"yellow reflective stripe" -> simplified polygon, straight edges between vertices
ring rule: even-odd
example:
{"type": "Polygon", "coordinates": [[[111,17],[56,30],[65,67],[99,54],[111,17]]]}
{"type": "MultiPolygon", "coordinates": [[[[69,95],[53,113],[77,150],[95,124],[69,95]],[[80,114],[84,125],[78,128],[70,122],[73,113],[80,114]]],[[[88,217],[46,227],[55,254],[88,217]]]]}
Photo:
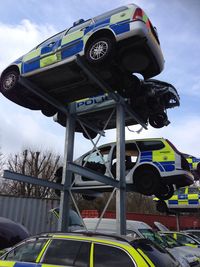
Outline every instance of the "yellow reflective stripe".
{"type": "Polygon", "coordinates": [[[185,243],[185,245],[190,247],[197,248],[198,248],[198,245],[191,244],[189,243],[185,243]]]}
{"type": "Polygon", "coordinates": [[[187,158],[188,163],[192,163],[192,158],[187,158]]]}
{"type": "Polygon", "coordinates": [[[63,37],[61,44],[61,46],[69,43],[83,37],[84,33],[84,31],[81,31],[79,30],[68,34],[65,34],[67,35],[63,37]]]}
{"type": "Polygon", "coordinates": [[[178,203],[178,205],[188,205],[188,200],[179,200],[178,203]]]}
{"type": "Polygon", "coordinates": [[[57,54],[52,54],[54,55],[47,56],[43,58],[40,59],[40,66],[41,68],[55,63],[59,60],[58,59],[57,54]]]}
{"type": "Polygon", "coordinates": [[[47,247],[51,241],[52,240],[48,240],[42,249],[38,256],[36,260],[36,263],[40,262],[41,258],[43,255],[43,254],[45,251],[47,247]]]}
{"type": "Polygon", "coordinates": [[[93,258],[94,252],[94,243],[91,244],[90,255],[90,266],[89,264],[90,267],[94,267],[94,256],[93,258]]]}
{"type": "Polygon", "coordinates": [[[41,52],[41,48],[39,48],[37,49],[32,51],[27,54],[23,57],[23,62],[25,62],[37,57],[40,56],[41,52]]]}
{"type": "Polygon", "coordinates": [[[193,200],[198,200],[199,198],[198,194],[188,194],[188,199],[193,200]]]}
{"type": "Polygon", "coordinates": [[[152,262],[142,250],[138,249],[137,250],[143,257],[149,265],[153,267],[154,266],[155,266],[152,262]]]}
{"type": "Polygon", "coordinates": [[[14,261],[8,261],[0,260],[0,266],[5,267],[13,267],[14,266],[16,262],[14,261]]]}
{"type": "Polygon", "coordinates": [[[119,22],[122,21],[130,19],[133,12],[133,9],[130,8],[130,9],[122,11],[119,13],[112,15],[110,19],[110,24],[114,24],[119,22]]]}
{"type": "Polygon", "coordinates": [[[175,233],[173,233],[173,238],[177,240],[177,234],[175,233]]]}

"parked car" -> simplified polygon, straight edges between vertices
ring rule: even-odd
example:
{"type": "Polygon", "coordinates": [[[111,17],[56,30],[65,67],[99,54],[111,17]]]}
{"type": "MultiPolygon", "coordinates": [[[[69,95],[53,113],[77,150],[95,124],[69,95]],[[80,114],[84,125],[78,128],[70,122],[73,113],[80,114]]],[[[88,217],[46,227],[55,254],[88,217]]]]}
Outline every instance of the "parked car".
{"type": "Polygon", "coordinates": [[[140,239],[134,240],[130,238],[99,234],[83,234],[60,233],[56,234],[46,234],[33,237],[19,244],[10,251],[1,257],[0,266],[4,267],[13,264],[19,265],[26,264],[30,267],[40,264],[47,266],[61,266],[104,267],[109,266],[122,267],[120,266],[133,267],[137,266],[140,267],[154,266],[161,267],[171,267],[180,266],[179,264],[168,252],[147,239],[140,239]]]}
{"type": "Polygon", "coordinates": [[[192,247],[196,248],[200,248],[200,239],[197,237],[185,232],[169,231],[166,231],[161,233],[165,233],[163,234],[167,235],[173,238],[183,245],[192,247]]]}
{"type": "Polygon", "coordinates": [[[24,226],[9,219],[8,218],[0,217],[0,250],[2,250],[10,247],[29,237],[29,233],[27,229],[24,226]]]}
{"type": "MultiPolygon", "coordinates": [[[[79,55],[94,68],[98,69],[98,73],[103,80],[107,81],[114,90],[121,91],[130,89],[127,80],[131,81],[132,73],[140,73],[145,79],[153,77],[161,72],[164,66],[164,62],[157,31],[143,10],[134,4],[130,4],[112,10],[88,20],[81,19],[77,21],[69,28],[52,36],[12,63],[2,72],[1,79],[1,91],[5,97],[22,106],[32,109],[40,109],[46,114],[55,114],[55,109],[29,91],[17,82],[20,76],[26,77],[62,103],[65,104],[81,99],[102,93],[98,86],[89,80],[82,70],[75,62],[76,56],[79,55]]],[[[131,89],[133,90],[131,83],[131,89]]]]}
{"type": "MultiPolygon", "coordinates": [[[[147,224],[141,221],[127,220],[126,223],[126,228],[127,236],[130,236],[134,238],[146,238],[167,250],[171,254],[180,262],[181,266],[189,267],[192,266],[200,266],[199,260],[200,258],[200,252],[179,244],[175,240],[169,244],[165,237],[162,236],[155,231],[147,224]]],[[[102,218],[100,221],[99,218],[84,218],[84,222],[86,226],[88,231],[108,233],[112,233],[113,234],[117,232],[116,219],[110,219],[102,218]]]]}
{"type": "Polygon", "coordinates": [[[192,234],[197,237],[200,238],[200,230],[198,229],[188,229],[183,231],[190,234],[192,234]]]}
{"type": "MultiPolygon", "coordinates": [[[[82,218],[80,218],[76,211],[75,211],[71,209],[69,211],[69,224],[68,231],[71,232],[75,231],[76,230],[84,229],[84,225],[82,221],[82,218]]],[[[54,208],[48,211],[51,213],[57,218],[55,219],[59,219],[60,208],[56,207],[58,208],[54,208]]]]}
{"type": "Polygon", "coordinates": [[[200,198],[199,200],[200,194],[200,188],[197,186],[188,186],[186,187],[180,188],[175,191],[172,197],[167,200],[163,201],[159,200],[158,198],[154,198],[154,201],[156,201],[156,206],[158,211],[163,212],[172,211],[177,212],[175,211],[184,212],[189,212],[198,211],[200,207],[200,198]]]}
{"type": "Polygon", "coordinates": [[[190,166],[190,168],[193,174],[195,179],[198,180],[200,179],[200,158],[198,158],[188,154],[185,154],[185,156],[190,166]]]}
{"type": "MultiPolygon", "coordinates": [[[[140,192],[145,195],[155,195],[160,199],[168,199],[174,194],[174,185],[178,187],[188,185],[193,183],[193,176],[189,170],[189,164],[179,151],[175,148],[169,140],[162,138],[154,138],[150,139],[139,139],[126,141],[125,146],[125,165],[127,190],[140,192]]],[[[116,179],[116,143],[110,143],[98,147],[98,150],[93,150],[86,153],[75,161],[76,164],[92,170],[99,174],[101,174],[116,179]]],[[[107,191],[112,190],[110,186],[101,183],[78,174],[74,174],[74,179],[73,186],[81,187],[92,186],[94,191],[96,186],[103,185],[102,191],[107,191]]],[[[56,179],[59,184],[62,180],[62,167],[56,171],[56,179]]],[[[99,192],[101,189],[97,187],[96,191],[99,192]]],[[[87,191],[89,193],[88,188],[87,191]]]]}
{"type": "MultiPolygon", "coordinates": [[[[132,89],[130,93],[124,95],[127,103],[129,104],[133,111],[135,111],[145,123],[149,123],[152,127],[156,128],[160,128],[166,126],[170,123],[168,119],[167,113],[167,109],[176,107],[180,105],[180,99],[176,89],[170,84],[159,80],[151,79],[143,81],[135,77],[135,84],[132,89]]],[[[93,97],[87,98],[74,102],[75,108],[74,112],[80,117],[78,118],[86,119],[93,125],[100,130],[104,129],[106,124],[106,129],[116,128],[116,117],[114,115],[110,118],[112,112],[115,105],[115,101],[107,94],[104,94],[93,97]]],[[[54,116],[54,120],[66,128],[66,115],[60,112],[59,112],[54,116]]],[[[128,127],[128,125],[134,125],[139,123],[132,117],[127,115],[125,117],[125,123],[128,127]]],[[[78,132],[82,132],[87,139],[88,137],[79,123],[76,123],[76,128],[74,129],[78,132]]],[[[95,138],[97,134],[93,131],[91,129],[87,129],[90,135],[90,137],[95,138]]]]}

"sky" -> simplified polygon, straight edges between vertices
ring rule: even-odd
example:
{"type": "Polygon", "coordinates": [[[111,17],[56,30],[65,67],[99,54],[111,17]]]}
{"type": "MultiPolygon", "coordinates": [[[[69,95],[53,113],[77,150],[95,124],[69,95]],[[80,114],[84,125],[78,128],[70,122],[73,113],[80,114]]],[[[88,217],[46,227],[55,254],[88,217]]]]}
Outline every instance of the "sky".
{"type": "MultiPolygon", "coordinates": [[[[177,88],[181,99],[181,106],[167,111],[171,124],[161,129],[155,129],[150,126],[139,134],[130,131],[126,129],[126,139],[161,137],[168,138],[180,151],[200,157],[200,36],[199,32],[200,28],[200,0],[135,0],[134,3],[141,7],[146,13],[158,31],[160,41],[165,60],[165,67],[161,74],[158,75],[154,78],[171,83],[177,88]]],[[[17,2],[13,0],[0,0],[0,34],[1,38],[0,47],[0,72],[10,63],[27,52],[41,42],[52,35],[71,26],[73,22],[81,18],[87,19],[103,13],[131,2],[124,0],[95,0],[91,1],[87,0],[18,0],[17,2]]],[[[6,99],[1,93],[0,96],[0,144],[1,152],[7,155],[19,152],[24,148],[29,148],[45,150],[52,150],[63,155],[64,149],[65,129],[50,118],[45,117],[40,111],[32,111],[19,106],[6,99]]],[[[75,139],[74,156],[76,158],[92,148],[91,142],[82,137],[82,134],[76,133],[75,139]]],[[[105,137],[101,137],[99,145],[109,142],[116,141],[116,130],[108,130],[105,137]]],[[[141,128],[139,125],[129,127],[135,131],[141,128]]]]}

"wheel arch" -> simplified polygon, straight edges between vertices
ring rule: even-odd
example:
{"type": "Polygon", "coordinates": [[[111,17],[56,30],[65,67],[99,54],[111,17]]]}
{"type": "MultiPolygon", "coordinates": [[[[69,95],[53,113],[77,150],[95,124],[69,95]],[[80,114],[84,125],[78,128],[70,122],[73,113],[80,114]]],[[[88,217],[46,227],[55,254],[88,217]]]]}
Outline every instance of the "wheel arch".
{"type": "Polygon", "coordinates": [[[16,71],[20,74],[20,71],[18,66],[16,65],[11,65],[9,66],[4,70],[3,71],[1,74],[1,76],[2,78],[4,74],[11,70],[15,70],[16,71]]]}
{"type": "Polygon", "coordinates": [[[150,170],[154,172],[156,174],[160,176],[161,176],[160,173],[159,169],[154,165],[146,163],[139,165],[135,170],[133,174],[133,181],[134,179],[137,175],[139,173],[143,171],[144,170],[150,170]]]}
{"type": "Polygon", "coordinates": [[[116,37],[114,33],[109,29],[102,29],[98,30],[91,35],[86,42],[85,46],[84,53],[86,53],[88,47],[92,42],[94,40],[98,38],[104,36],[102,37],[107,37],[113,39],[111,40],[116,41],[116,37]]]}

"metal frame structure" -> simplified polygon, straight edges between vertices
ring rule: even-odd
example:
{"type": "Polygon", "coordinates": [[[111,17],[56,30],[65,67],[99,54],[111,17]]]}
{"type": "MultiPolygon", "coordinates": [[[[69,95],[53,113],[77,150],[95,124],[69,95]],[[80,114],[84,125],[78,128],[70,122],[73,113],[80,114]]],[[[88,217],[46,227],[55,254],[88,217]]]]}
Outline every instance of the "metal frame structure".
{"type": "MultiPolygon", "coordinates": [[[[74,140],[75,130],[75,122],[78,121],[81,125],[88,135],[86,127],[103,136],[105,132],[90,124],[90,122],[86,120],[82,120],[75,112],[75,103],[70,104],[66,107],[58,101],[49,95],[47,93],[24,77],[19,77],[19,82],[30,91],[50,104],[65,114],[67,118],[66,123],[65,145],[62,184],[58,184],[46,181],[36,178],[15,173],[8,171],[4,171],[3,177],[9,179],[35,184],[60,190],[61,192],[60,205],[59,228],[60,231],[68,231],[69,219],[70,199],[72,198],[76,208],[78,208],[74,200],[71,192],[81,192],[81,190],[87,190],[86,187],[77,188],[72,186],[72,174],[77,173],[81,175],[100,182],[113,188],[113,191],[108,201],[100,218],[102,217],[115,191],[116,191],[116,204],[117,226],[117,230],[118,234],[126,234],[126,190],[127,192],[125,177],[125,118],[126,114],[133,117],[141,126],[147,129],[146,123],[137,115],[118,93],[117,93],[96,74],[85,61],[83,58],[78,55],[76,62],[88,78],[95,82],[103,92],[108,93],[115,103],[114,108],[116,108],[116,118],[117,162],[117,178],[115,180],[106,176],[73,163],[74,140]]],[[[94,145],[94,149],[97,149],[91,138],[90,139],[94,145]]],[[[95,188],[99,188],[96,185],[95,188]]]]}

